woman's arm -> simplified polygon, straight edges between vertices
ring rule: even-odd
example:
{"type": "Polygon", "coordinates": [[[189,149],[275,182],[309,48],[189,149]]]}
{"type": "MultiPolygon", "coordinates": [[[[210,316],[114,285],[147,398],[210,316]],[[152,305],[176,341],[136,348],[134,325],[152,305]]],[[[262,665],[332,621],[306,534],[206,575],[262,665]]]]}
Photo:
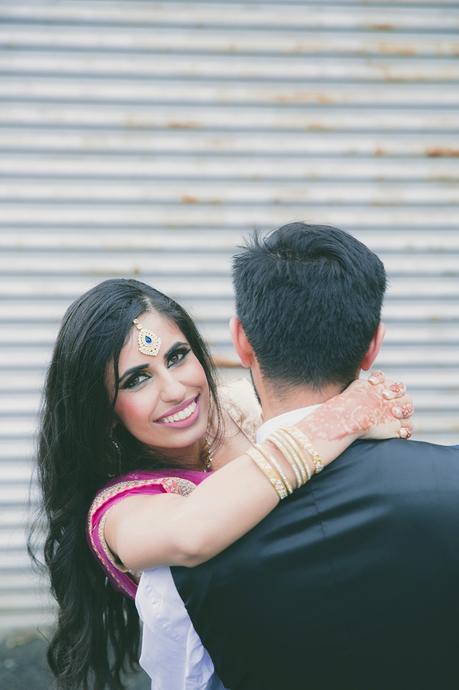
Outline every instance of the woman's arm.
{"type": "MultiPolygon", "coordinates": [[[[206,479],[187,497],[169,494],[153,496],[133,496],[121,501],[108,511],[105,527],[105,538],[111,549],[130,570],[140,570],[161,565],[195,566],[215,556],[250,530],[278,504],[279,498],[261,471],[247,454],[243,454],[206,479]]],[[[411,400],[403,394],[403,390],[385,391],[382,379],[374,378],[372,383],[356,381],[340,395],[328,401],[296,425],[308,438],[321,457],[325,466],[335,459],[355,440],[370,434],[372,438],[389,438],[399,435],[401,427],[411,433],[411,422],[402,419],[412,414],[411,400]]],[[[295,476],[292,469],[279,453],[277,457],[291,483],[295,487],[295,476]]]]}

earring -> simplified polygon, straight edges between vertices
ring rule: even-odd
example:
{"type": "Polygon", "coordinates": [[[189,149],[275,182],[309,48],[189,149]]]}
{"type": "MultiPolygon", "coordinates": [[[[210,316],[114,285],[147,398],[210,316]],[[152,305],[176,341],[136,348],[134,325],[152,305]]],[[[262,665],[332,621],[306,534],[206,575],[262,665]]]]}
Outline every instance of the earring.
{"type": "Polygon", "coordinates": [[[111,478],[115,477],[121,474],[121,448],[117,440],[110,436],[110,439],[109,439],[112,452],[110,453],[109,464],[114,470],[107,474],[111,478]]]}

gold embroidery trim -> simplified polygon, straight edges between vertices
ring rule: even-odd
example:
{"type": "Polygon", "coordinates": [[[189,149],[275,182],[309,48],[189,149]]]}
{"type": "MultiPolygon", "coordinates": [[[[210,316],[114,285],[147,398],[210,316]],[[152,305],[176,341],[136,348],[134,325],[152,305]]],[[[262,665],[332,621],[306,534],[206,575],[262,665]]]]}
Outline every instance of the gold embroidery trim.
{"type": "MultiPolygon", "coordinates": [[[[91,544],[96,555],[104,567],[105,565],[104,560],[95,542],[92,532],[92,523],[94,515],[103,504],[120,493],[133,488],[152,486],[160,484],[163,485],[167,493],[175,493],[185,496],[190,494],[196,486],[192,481],[176,477],[161,478],[137,480],[130,480],[118,483],[106,488],[100,492],[91,505],[88,515],[88,531],[91,544]]],[[[104,529],[107,516],[106,512],[101,519],[97,532],[105,556],[114,567],[118,571],[124,574],[130,574],[130,571],[124,567],[121,563],[116,561],[105,539],[104,529]]],[[[110,576],[113,577],[120,587],[125,590],[124,583],[116,577],[116,573],[110,572],[110,576]]]]}

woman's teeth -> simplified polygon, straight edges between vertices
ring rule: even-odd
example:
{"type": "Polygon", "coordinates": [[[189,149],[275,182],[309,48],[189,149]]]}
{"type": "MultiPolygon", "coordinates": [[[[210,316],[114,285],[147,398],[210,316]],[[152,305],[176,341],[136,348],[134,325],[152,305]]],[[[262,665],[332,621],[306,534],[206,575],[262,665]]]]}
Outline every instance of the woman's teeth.
{"type": "Polygon", "coordinates": [[[175,414],[161,419],[161,422],[171,423],[181,421],[188,418],[193,414],[196,409],[197,404],[195,400],[191,404],[179,412],[175,414]]]}

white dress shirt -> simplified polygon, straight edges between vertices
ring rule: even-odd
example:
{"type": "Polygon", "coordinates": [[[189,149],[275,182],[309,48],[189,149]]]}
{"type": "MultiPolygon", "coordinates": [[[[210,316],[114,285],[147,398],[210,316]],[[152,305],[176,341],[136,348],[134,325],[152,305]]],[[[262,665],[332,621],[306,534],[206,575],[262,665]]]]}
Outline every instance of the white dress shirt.
{"type": "MultiPolygon", "coordinates": [[[[226,690],[217,676],[211,659],[195,630],[182,600],[175,586],[169,567],[160,567],[144,571],[141,576],[136,597],[136,606],[143,625],[140,665],[150,677],[152,690],[226,690]]],[[[295,424],[316,409],[316,405],[284,413],[263,423],[257,431],[257,442],[261,442],[279,426],[295,424]]]]}

